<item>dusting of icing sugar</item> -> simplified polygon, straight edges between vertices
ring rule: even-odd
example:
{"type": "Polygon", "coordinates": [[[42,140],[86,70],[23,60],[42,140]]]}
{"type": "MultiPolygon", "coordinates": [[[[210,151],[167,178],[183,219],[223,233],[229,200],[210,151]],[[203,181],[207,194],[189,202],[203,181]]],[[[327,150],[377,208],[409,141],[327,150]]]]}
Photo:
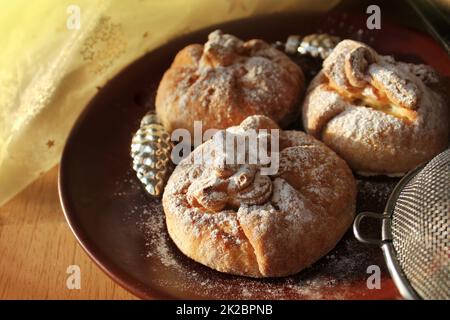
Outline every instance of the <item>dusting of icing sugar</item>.
{"type": "Polygon", "coordinates": [[[420,92],[417,85],[414,82],[409,75],[396,65],[389,63],[382,63],[378,64],[371,64],[368,69],[368,73],[371,77],[374,85],[385,92],[392,99],[394,103],[406,108],[413,109],[417,108],[420,92]]]}
{"type": "MultiPolygon", "coordinates": [[[[324,71],[313,80],[306,100],[303,119],[304,124],[310,133],[319,138],[326,132],[330,132],[330,136],[351,138],[368,146],[381,147],[381,140],[393,154],[397,146],[408,145],[408,152],[417,155],[425,154],[427,150],[425,145],[429,135],[442,136],[449,131],[448,126],[449,115],[441,96],[425,85],[440,81],[438,75],[431,67],[423,65],[417,65],[395,61],[392,57],[378,55],[370,48],[361,43],[349,40],[341,42],[324,62],[324,71]],[[355,88],[350,85],[350,81],[352,70],[364,73],[365,84],[362,88],[355,88]],[[369,64],[361,63],[360,59],[349,59],[355,52],[361,54],[368,52],[375,56],[369,64]],[[358,98],[351,92],[361,89],[362,98],[358,98]],[[328,85],[329,80],[333,86],[328,85]]],[[[332,143],[338,143],[338,137],[332,143]]]]}
{"type": "Polygon", "coordinates": [[[305,207],[304,202],[303,196],[283,179],[278,178],[273,181],[274,186],[274,190],[272,198],[272,203],[278,207],[281,211],[285,213],[285,219],[292,224],[296,224],[300,222],[305,223],[310,222],[313,218],[313,213],[305,207]]]}
{"type": "Polygon", "coordinates": [[[327,125],[327,128],[334,127],[339,127],[343,137],[349,138],[351,137],[358,141],[370,141],[375,138],[379,137],[380,133],[385,133],[386,139],[393,137],[394,140],[396,136],[389,133],[395,132],[402,133],[400,132],[408,130],[407,125],[401,120],[393,116],[389,115],[377,110],[373,110],[362,106],[355,106],[352,108],[348,108],[330,120],[327,125]]]}
{"type": "MultiPolygon", "coordinates": [[[[196,230],[199,235],[201,230],[206,227],[208,228],[208,232],[212,235],[213,234],[217,235],[219,232],[219,230],[226,230],[226,235],[235,236],[233,238],[237,244],[240,244],[240,240],[236,237],[240,229],[237,221],[236,214],[231,211],[223,211],[216,213],[209,213],[205,212],[194,221],[194,231],[196,230]]],[[[229,240],[229,237],[224,238],[229,240]]]]}
{"type": "Polygon", "coordinates": [[[423,64],[414,64],[401,62],[397,62],[398,66],[403,69],[405,73],[411,73],[415,75],[417,77],[425,84],[433,84],[439,82],[439,76],[437,72],[431,67],[423,64]]]}
{"type": "MultiPolygon", "coordinates": [[[[145,249],[142,253],[144,259],[148,261],[148,277],[159,287],[163,287],[177,293],[178,297],[193,298],[236,299],[327,299],[372,298],[375,291],[367,289],[366,284],[367,277],[366,268],[370,265],[376,264],[382,266],[382,279],[388,279],[381,252],[378,248],[372,249],[358,243],[354,238],[350,231],[331,252],[312,266],[293,276],[274,279],[254,279],[223,274],[212,270],[192,261],[181,253],[176,247],[168,235],[165,223],[165,217],[162,206],[157,200],[142,206],[132,205],[124,224],[131,216],[138,217],[136,224],[142,234],[145,241],[145,249]]],[[[398,180],[387,183],[379,179],[374,181],[363,178],[358,180],[358,190],[363,199],[365,204],[379,203],[377,210],[372,207],[360,207],[359,210],[381,211],[387,198],[398,180]]],[[[115,196],[120,198],[130,194],[126,189],[139,189],[139,183],[127,177],[119,182],[114,192],[115,196]]],[[[211,236],[217,235],[218,231],[212,230],[211,236]]]]}
{"type": "MultiPolygon", "coordinates": [[[[269,270],[265,261],[277,259],[275,252],[285,252],[290,255],[296,250],[305,251],[305,261],[318,259],[314,255],[308,258],[307,247],[316,245],[307,234],[315,232],[312,225],[322,223],[327,227],[336,214],[330,205],[322,206],[319,200],[328,195],[327,203],[332,204],[344,199],[340,214],[349,213],[342,217],[342,224],[329,232],[340,238],[345,230],[343,226],[350,223],[353,213],[355,195],[352,177],[345,170],[345,163],[321,143],[299,132],[291,131],[283,131],[281,144],[283,148],[280,153],[280,174],[269,176],[263,176],[260,171],[262,165],[229,165],[225,163],[219,165],[214,162],[192,164],[189,158],[184,159],[175,169],[166,186],[163,197],[164,207],[169,228],[179,235],[172,235],[175,242],[189,257],[194,255],[181,239],[195,243],[197,252],[209,252],[202,257],[196,254],[194,259],[206,265],[224,272],[237,273],[258,276],[262,275],[269,276],[278,272],[269,270]],[[259,268],[259,273],[245,269],[234,271],[224,263],[224,267],[213,265],[211,256],[219,253],[212,248],[216,246],[228,248],[228,243],[244,257],[254,248],[256,259],[250,262],[252,268],[259,268]],[[306,191],[312,185],[315,189],[314,197],[306,191]],[[261,241],[265,242],[261,250],[255,251],[261,241]],[[301,187],[294,180],[289,179],[296,177],[301,183],[301,187]],[[269,239],[271,232],[276,231],[276,235],[269,239]],[[190,170],[195,170],[196,174],[192,175],[190,170]]],[[[218,158],[230,151],[214,148],[214,141],[209,140],[194,150],[189,157],[193,159],[198,152],[218,158]]],[[[242,263],[239,256],[233,254],[229,263],[242,263]]],[[[244,121],[245,125],[259,125],[264,121],[244,121]]],[[[245,131],[233,126],[232,130],[237,134],[244,134],[245,131]]],[[[301,261],[302,265],[297,268],[305,267],[310,263],[301,261]]],[[[318,247],[323,244],[318,240],[318,247]]]]}
{"type": "Polygon", "coordinates": [[[361,247],[351,235],[347,237],[330,253],[311,267],[296,275],[275,279],[256,279],[226,275],[209,269],[192,261],[181,253],[172,242],[165,227],[163,210],[161,205],[155,205],[154,207],[145,209],[142,213],[137,224],[146,239],[146,251],[143,257],[151,262],[149,272],[153,275],[152,280],[160,286],[176,290],[181,296],[193,298],[238,299],[344,299],[357,296],[362,297],[369,296],[372,292],[365,287],[367,266],[382,260],[381,254],[375,261],[365,247],[361,247]]]}
{"type": "MultiPolygon", "coordinates": [[[[318,148],[315,146],[294,146],[292,147],[288,147],[281,151],[281,155],[280,164],[281,168],[286,170],[290,170],[298,167],[300,162],[310,161],[313,155],[309,150],[318,148]]],[[[317,164],[320,166],[320,163],[317,164]]]]}
{"type": "Polygon", "coordinates": [[[285,117],[294,112],[294,104],[298,97],[299,90],[304,80],[301,69],[283,53],[261,40],[253,40],[244,42],[231,35],[224,34],[218,30],[209,35],[208,41],[201,48],[201,53],[197,55],[189,51],[184,52],[190,56],[189,60],[195,60],[191,65],[172,65],[173,76],[168,76],[166,80],[170,82],[171,90],[166,90],[157,102],[165,106],[176,105],[182,110],[200,105],[204,108],[202,112],[206,115],[213,116],[217,128],[222,123],[229,123],[231,116],[236,117],[236,113],[243,113],[273,115],[277,121],[282,120],[286,121],[285,117]]]}
{"type": "Polygon", "coordinates": [[[138,229],[142,231],[145,237],[145,246],[148,250],[145,254],[145,258],[155,257],[166,267],[180,269],[179,265],[173,257],[169,247],[168,236],[165,229],[165,217],[161,212],[163,211],[161,203],[144,210],[140,214],[140,220],[137,224],[138,229]]]}
{"type": "Polygon", "coordinates": [[[369,201],[377,200],[382,205],[380,209],[382,210],[384,209],[383,205],[388,202],[387,201],[392,191],[398,180],[399,179],[391,178],[391,183],[387,183],[384,178],[384,180],[380,182],[370,180],[370,178],[357,179],[357,185],[360,195],[369,201]]]}
{"type": "MultiPolygon", "coordinates": [[[[219,233],[217,228],[221,230],[225,228],[230,238],[224,238],[240,243],[238,235],[240,230],[239,217],[234,210],[222,210],[228,200],[237,208],[247,205],[246,210],[254,209],[262,216],[275,214],[276,210],[271,205],[266,208],[265,203],[272,203],[280,210],[286,214],[285,218],[291,222],[306,223],[312,219],[313,213],[308,211],[303,203],[306,199],[281,178],[262,176],[257,171],[242,171],[242,166],[232,166],[227,169],[229,172],[226,178],[219,178],[214,169],[200,165],[196,167],[197,174],[193,177],[187,170],[191,167],[181,162],[166,187],[165,194],[171,194],[171,200],[167,202],[167,211],[177,215],[181,224],[192,227],[194,236],[198,237],[205,232],[209,232],[211,238],[216,238],[219,233]],[[251,175],[244,180],[250,182],[242,189],[236,189],[236,184],[229,181],[235,181],[234,176],[241,177],[242,172],[246,172],[251,175]],[[222,203],[217,210],[213,209],[217,202],[222,203]],[[186,195],[189,207],[184,199],[185,195],[187,189],[186,195]],[[202,209],[203,204],[209,207],[202,209]],[[185,186],[189,186],[188,190],[185,186]]],[[[314,160],[314,155],[321,149],[316,145],[308,145],[311,141],[298,134],[286,132],[283,136],[289,143],[298,144],[306,143],[306,145],[291,147],[282,150],[280,164],[281,172],[301,167],[301,163],[316,163],[309,168],[311,179],[305,186],[306,191],[309,186],[318,198],[326,196],[338,196],[329,186],[318,182],[325,180],[325,176],[329,170],[330,163],[323,164],[314,160]]],[[[201,147],[205,150],[196,149],[193,153],[200,152],[210,152],[213,142],[208,142],[201,147]]],[[[267,230],[270,219],[258,226],[260,235],[267,230]]],[[[258,121],[248,122],[247,125],[259,125],[258,121]]],[[[326,161],[332,161],[325,157],[326,161]]]]}

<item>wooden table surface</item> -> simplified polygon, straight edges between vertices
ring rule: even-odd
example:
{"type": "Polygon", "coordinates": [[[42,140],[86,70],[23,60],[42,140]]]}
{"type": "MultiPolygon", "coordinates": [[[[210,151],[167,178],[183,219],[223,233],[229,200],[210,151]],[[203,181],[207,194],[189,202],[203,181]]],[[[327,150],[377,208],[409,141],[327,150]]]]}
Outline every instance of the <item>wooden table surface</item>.
{"type": "Polygon", "coordinates": [[[78,244],[65,220],[59,201],[57,186],[58,167],[55,167],[6,204],[0,208],[0,299],[135,299],[134,296],[115,283],[94,264],[78,244]],[[69,276],[66,269],[71,265],[79,265],[81,274],[81,289],[68,289],[66,283],[69,276]]]}

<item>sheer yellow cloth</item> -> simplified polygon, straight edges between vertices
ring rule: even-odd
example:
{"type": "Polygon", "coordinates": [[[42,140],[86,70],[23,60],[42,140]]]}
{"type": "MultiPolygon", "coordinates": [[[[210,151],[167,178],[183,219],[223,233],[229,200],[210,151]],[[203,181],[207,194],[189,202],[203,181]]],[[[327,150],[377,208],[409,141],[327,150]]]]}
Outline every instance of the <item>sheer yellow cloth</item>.
{"type": "Polygon", "coordinates": [[[317,1],[313,0],[161,0],[72,0],[0,1],[0,206],[37,177],[58,163],[64,143],[69,131],[80,112],[95,93],[97,86],[101,86],[123,67],[146,52],[177,36],[208,25],[248,16],[274,12],[299,10],[322,11],[330,9],[338,0],[317,1]]]}

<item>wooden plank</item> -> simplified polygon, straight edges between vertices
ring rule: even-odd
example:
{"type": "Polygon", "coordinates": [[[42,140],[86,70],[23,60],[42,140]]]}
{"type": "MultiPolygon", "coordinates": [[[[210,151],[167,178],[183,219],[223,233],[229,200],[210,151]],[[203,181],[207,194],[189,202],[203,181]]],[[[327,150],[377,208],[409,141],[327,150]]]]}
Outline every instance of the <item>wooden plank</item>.
{"type": "Polygon", "coordinates": [[[0,208],[0,299],[135,299],[135,297],[116,284],[93,263],[77,243],[66,222],[59,201],[57,187],[57,180],[58,168],[55,167],[32,184],[8,203],[0,208]],[[81,289],[67,289],[66,281],[69,275],[66,271],[69,265],[79,265],[81,272],[81,289]]]}

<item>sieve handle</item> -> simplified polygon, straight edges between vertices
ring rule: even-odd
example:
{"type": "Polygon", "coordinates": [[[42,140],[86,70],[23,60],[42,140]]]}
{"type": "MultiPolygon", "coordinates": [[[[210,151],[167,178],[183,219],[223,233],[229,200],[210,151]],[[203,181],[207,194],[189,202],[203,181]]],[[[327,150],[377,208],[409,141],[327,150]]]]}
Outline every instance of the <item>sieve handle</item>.
{"type": "Polygon", "coordinates": [[[357,239],[358,240],[363,243],[376,245],[381,246],[389,241],[381,239],[367,238],[362,235],[360,228],[360,224],[363,219],[367,217],[367,218],[382,219],[390,219],[390,215],[388,214],[382,214],[371,212],[360,212],[356,217],[353,224],[353,230],[354,234],[357,239]]]}

